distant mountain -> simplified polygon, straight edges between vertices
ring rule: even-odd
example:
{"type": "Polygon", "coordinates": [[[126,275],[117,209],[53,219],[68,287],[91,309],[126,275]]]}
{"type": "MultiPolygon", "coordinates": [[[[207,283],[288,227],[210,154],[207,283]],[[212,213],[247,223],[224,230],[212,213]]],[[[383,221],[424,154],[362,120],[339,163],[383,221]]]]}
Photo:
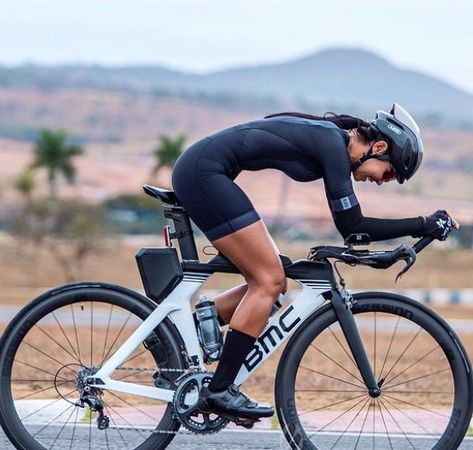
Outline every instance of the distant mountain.
{"type": "Polygon", "coordinates": [[[395,100],[415,113],[435,121],[446,121],[460,125],[473,125],[473,95],[459,89],[440,79],[417,72],[400,68],[371,52],[357,49],[329,49],[298,59],[282,63],[231,69],[202,75],[178,71],[158,66],[111,67],[82,65],[52,66],[27,65],[15,67],[0,67],[0,86],[22,86],[46,88],[75,87],[84,88],[129,90],[141,92],[163,91],[180,95],[237,96],[254,100],[258,98],[273,99],[279,106],[319,110],[334,109],[353,113],[368,112],[387,107],[395,100]]]}

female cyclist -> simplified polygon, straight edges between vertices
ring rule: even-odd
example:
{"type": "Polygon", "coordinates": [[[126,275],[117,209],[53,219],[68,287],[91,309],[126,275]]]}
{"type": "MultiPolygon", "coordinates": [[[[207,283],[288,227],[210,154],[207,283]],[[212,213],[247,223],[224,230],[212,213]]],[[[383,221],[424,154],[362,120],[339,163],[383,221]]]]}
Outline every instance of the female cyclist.
{"type": "Polygon", "coordinates": [[[281,113],[268,116],[263,119],[234,126],[198,141],[182,154],[174,167],[172,180],[175,193],[194,222],[203,231],[214,247],[240,269],[247,283],[222,293],[214,299],[221,323],[230,323],[219,365],[208,387],[202,390],[199,401],[202,410],[226,416],[255,419],[272,416],[272,407],[260,406],[241,392],[233,382],[245,358],[263,329],[278,296],[286,291],[286,279],[277,248],[264,223],[243,191],[233,181],[242,170],[278,169],[297,181],[306,182],[323,178],[329,207],[336,227],[344,237],[354,233],[368,233],[374,241],[407,236],[429,236],[444,240],[452,228],[459,225],[444,211],[438,211],[430,216],[398,219],[384,219],[364,217],[352,187],[351,174],[355,181],[370,181],[379,184],[396,179],[401,184],[412,177],[422,163],[423,147],[418,127],[410,114],[395,103],[389,112],[379,111],[371,123],[346,115],[327,115],[319,117],[298,113],[281,113]]]}

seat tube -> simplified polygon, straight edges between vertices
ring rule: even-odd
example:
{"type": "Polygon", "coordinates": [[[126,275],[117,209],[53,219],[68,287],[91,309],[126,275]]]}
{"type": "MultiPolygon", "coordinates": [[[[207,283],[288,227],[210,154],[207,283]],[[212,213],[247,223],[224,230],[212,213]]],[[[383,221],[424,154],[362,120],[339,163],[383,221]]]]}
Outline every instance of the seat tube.
{"type": "Polygon", "coordinates": [[[370,396],[377,397],[380,395],[380,389],[377,382],[370,363],[358,328],[352,312],[348,307],[338,290],[332,290],[331,293],[332,296],[331,301],[343,333],[348,344],[360,373],[365,384],[368,389],[370,396]]]}

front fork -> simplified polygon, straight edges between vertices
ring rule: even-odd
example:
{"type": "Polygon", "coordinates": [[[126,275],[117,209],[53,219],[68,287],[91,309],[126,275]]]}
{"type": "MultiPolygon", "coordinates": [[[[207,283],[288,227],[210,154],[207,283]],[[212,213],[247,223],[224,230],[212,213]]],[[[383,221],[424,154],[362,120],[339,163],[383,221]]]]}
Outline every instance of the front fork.
{"type": "Polygon", "coordinates": [[[377,382],[370,363],[359,331],[351,309],[354,303],[353,298],[344,287],[339,290],[333,290],[330,292],[331,296],[331,301],[342,330],[364,382],[368,390],[370,396],[374,398],[378,397],[381,393],[380,387],[377,382]]]}

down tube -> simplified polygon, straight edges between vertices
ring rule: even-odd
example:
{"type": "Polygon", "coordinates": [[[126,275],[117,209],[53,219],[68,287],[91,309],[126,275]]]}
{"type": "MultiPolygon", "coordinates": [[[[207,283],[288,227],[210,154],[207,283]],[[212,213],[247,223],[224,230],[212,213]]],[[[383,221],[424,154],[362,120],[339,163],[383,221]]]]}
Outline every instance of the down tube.
{"type": "Polygon", "coordinates": [[[280,347],[303,322],[307,317],[325,302],[322,294],[332,289],[331,287],[323,288],[312,288],[302,284],[302,292],[284,309],[282,313],[272,317],[246,358],[235,380],[235,385],[240,385],[280,347]]]}

